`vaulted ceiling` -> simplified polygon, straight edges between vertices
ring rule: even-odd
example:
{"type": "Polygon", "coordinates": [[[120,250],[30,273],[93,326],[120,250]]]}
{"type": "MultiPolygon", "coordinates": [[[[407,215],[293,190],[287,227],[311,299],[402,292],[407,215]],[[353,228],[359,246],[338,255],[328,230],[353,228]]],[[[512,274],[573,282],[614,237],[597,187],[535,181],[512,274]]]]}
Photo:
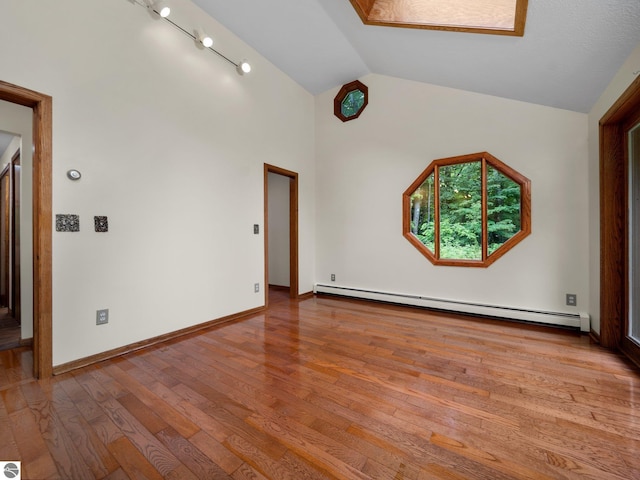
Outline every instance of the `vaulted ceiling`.
{"type": "Polygon", "coordinates": [[[364,25],[348,0],[192,0],[199,6],[314,95],[339,86],[369,73],[375,73],[587,113],[640,40],[640,0],[529,0],[524,37],[517,37],[364,25]]]}

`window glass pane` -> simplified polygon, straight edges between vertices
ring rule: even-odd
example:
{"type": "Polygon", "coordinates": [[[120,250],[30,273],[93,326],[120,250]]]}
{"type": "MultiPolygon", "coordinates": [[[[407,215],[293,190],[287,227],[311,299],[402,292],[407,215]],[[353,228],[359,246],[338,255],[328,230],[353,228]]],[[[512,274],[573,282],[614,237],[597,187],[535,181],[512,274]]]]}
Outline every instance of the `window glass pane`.
{"type": "Polygon", "coordinates": [[[357,114],[364,104],[364,92],[357,90],[353,90],[347,94],[341,104],[341,112],[345,117],[349,117],[353,116],[357,114]]]}
{"type": "Polygon", "coordinates": [[[506,176],[490,165],[487,165],[487,188],[488,252],[488,256],[494,252],[521,229],[521,190],[519,184],[506,176]]]}
{"type": "Polygon", "coordinates": [[[432,172],[423,183],[411,196],[411,232],[433,253],[435,249],[434,239],[435,235],[434,212],[435,187],[434,182],[434,173],[432,172]]]}
{"type": "Polygon", "coordinates": [[[439,168],[440,232],[440,259],[463,259],[482,260],[482,256],[481,165],[479,161],[443,166],[439,168]]]}

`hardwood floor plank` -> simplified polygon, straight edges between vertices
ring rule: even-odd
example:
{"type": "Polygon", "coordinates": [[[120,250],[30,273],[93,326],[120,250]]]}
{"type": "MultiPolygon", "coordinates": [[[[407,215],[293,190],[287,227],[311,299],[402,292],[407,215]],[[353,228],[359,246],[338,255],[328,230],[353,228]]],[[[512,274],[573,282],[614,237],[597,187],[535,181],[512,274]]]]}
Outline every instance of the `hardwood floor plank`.
{"type": "Polygon", "coordinates": [[[533,478],[544,480],[551,480],[553,477],[543,474],[539,471],[533,471],[525,465],[516,464],[507,458],[499,458],[485,450],[480,450],[462,442],[438,433],[432,433],[430,441],[434,444],[456,453],[464,457],[488,466],[493,469],[497,470],[512,476],[514,478],[526,480],[533,478]]]}
{"type": "Polygon", "coordinates": [[[9,416],[4,404],[0,401],[0,430],[2,437],[0,444],[0,458],[7,461],[14,460],[18,460],[20,456],[15,438],[11,428],[9,416]]]}
{"type": "Polygon", "coordinates": [[[12,432],[20,454],[19,459],[22,463],[22,471],[25,478],[44,479],[60,478],[55,462],[47,446],[33,414],[28,407],[14,412],[9,416],[12,432]]]}
{"type": "Polygon", "coordinates": [[[188,440],[216,464],[220,466],[229,476],[243,465],[244,461],[235,455],[219,442],[204,431],[201,430],[188,440]]]}
{"type": "Polygon", "coordinates": [[[43,393],[38,383],[32,382],[27,384],[23,384],[21,388],[30,411],[34,417],[35,422],[38,426],[40,434],[52,456],[59,474],[64,478],[83,480],[92,476],[91,470],[83,457],[76,448],[66,427],[50,401],[43,393]]]}
{"type": "Polygon", "coordinates": [[[113,442],[109,443],[107,446],[112,455],[117,459],[121,467],[132,480],[144,479],[147,480],[163,480],[163,477],[152,465],[138,450],[129,439],[123,436],[113,442]]]}
{"type": "Polygon", "coordinates": [[[226,440],[224,445],[245,461],[249,465],[265,477],[269,479],[288,480],[317,480],[331,478],[335,478],[320,470],[316,471],[308,471],[300,469],[290,469],[291,459],[284,460],[284,454],[280,459],[275,459],[265,453],[260,449],[236,435],[232,435],[226,440]]]}
{"type": "Polygon", "coordinates": [[[105,368],[120,384],[126,387],[128,391],[134,394],[133,398],[138,400],[130,399],[126,401],[138,403],[138,409],[152,410],[154,414],[161,422],[156,431],[162,430],[168,425],[172,426],[185,437],[189,437],[199,431],[200,427],[187,419],[180,414],[147,388],[146,385],[156,381],[153,377],[144,375],[137,366],[133,365],[126,373],[120,370],[120,365],[110,365],[105,368]],[[166,419],[166,423],[162,419],[166,419]]]}
{"type": "Polygon", "coordinates": [[[260,473],[251,466],[245,463],[243,463],[238,469],[233,472],[232,478],[235,480],[269,480],[265,476],[260,473]]]}
{"type": "Polygon", "coordinates": [[[91,470],[95,478],[102,478],[117,470],[119,466],[117,462],[109,452],[105,445],[100,439],[94,430],[77,409],[71,399],[60,385],[56,385],[53,390],[52,403],[53,404],[79,455],[86,463],[91,470]]]}
{"type": "Polygon", "coordinates": [[[332,439],[321,434],[314,430],[292,421],[288,418],[274,414],[267,416],[255,414],[246,420],[261,430],[275,438],[289,449],[293,451],[298,455],[311,461],[325,470],[337,476],[343,476],[347,478],[360,478],[359,474],[366,461],[366,457],[345,447],[332,439]]]}
{"type": "Polygon", "coordinates": [[[169,426],[163,430],[158,432],[157,436],[170,451],[198,478],[227,479],[231,478],[226,472],[189,441],[181,436],[169,426]]]}
{"type": "MultiPolygon", "coordinates": [[[[110,394],[115,382],[112,382],[103,389],[103,384],[98,382],[91,374],[80,382],[85,389],[101,407],[106,415],[144,456],[160,474],[166,475],[180,466],[180,462],[169,451],[163,444],[159,441],[129,412],[114,398],[110,394]]],[[[121,387],[116,387],[114,391],[120,391],[121,387]]]]}
{"type": "Polygon", "coordinates": [[[16,386],[17,387],[10,388],[0,391],[0,397],[4,406],[6,410],[9,414],[27,407],[27,404],[20,388],[16,386]]]}
{"type": "Polygon", "coordinates": [[[102,477],[102,480],[130,480],[130,478],[121,467],[117,469],[110,474],[104,477],[102,477]]]}

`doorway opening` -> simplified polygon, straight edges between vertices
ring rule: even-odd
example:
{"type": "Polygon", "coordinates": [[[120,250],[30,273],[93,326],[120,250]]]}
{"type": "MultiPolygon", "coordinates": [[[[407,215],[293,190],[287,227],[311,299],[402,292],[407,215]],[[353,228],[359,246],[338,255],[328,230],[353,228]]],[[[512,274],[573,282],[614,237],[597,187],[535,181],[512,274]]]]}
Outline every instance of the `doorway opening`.
{"type": "Polygon", "coordinates": [[[294,299],[298,298],[298,173],[271,165],[264,164],[264,231],[265,253],[265,306],[269,305],[269,290],[287,291],[289,298],[294,299]]]}
{"type": "Polygon", "coordinates": [[[20,197],[21,139],[20,135],[2,134],[9,142],[4,152],[0,152],[1,162],[4,166],[0,172],[0,351],[18,347],[32,345],[31,337],[23,341],[21,310],[20,263],[20,197]]]}
{"type": "Polygon", "coordinates": [[[52,158],[52,97],[15,85],[0,81],[0,100],[32,108],[33,116],[32,163],[33,235],[33,362],[34,378],[50,378],[53,372],[52,361],[52,207],[51,194],[52,184],[51,180],[52,158]]]}

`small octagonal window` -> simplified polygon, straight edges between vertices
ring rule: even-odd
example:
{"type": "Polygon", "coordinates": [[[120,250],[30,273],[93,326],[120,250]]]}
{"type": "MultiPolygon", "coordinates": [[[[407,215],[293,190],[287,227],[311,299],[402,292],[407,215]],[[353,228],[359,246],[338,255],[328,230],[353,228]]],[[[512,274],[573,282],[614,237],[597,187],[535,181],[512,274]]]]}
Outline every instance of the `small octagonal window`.
{"type": "Polygon", "coordinates": [[[487,267],[527,236],[531,232],[530,195],[530,181],[487,152],[437,160],[431,163],[403,195],[403,235],[434,264],[487,267]]]}
{"type": "Polygon", "coordinates": [[[368,103],[368,87],[357,80],[344,85],[334,99],[334,114],[344,122],[358,118],[368,103]]]}

